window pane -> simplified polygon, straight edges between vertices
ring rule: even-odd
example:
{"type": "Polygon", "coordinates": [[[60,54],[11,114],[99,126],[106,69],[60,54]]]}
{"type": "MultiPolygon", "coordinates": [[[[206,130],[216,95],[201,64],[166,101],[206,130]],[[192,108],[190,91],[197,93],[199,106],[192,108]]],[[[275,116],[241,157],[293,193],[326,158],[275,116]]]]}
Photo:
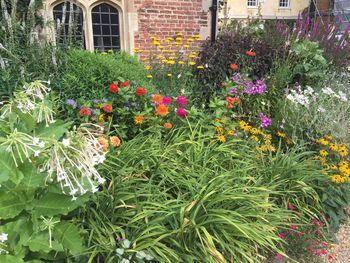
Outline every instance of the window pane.
{"type": "Polygon", "coordinates": [[[92,9],[93,34],[94,40],[95,50],[104,51],[111,49],[116,50],[120,50],[120,43],[119,14],[117,9],[107,4],[104,3],[97,6],[92,9]]]}

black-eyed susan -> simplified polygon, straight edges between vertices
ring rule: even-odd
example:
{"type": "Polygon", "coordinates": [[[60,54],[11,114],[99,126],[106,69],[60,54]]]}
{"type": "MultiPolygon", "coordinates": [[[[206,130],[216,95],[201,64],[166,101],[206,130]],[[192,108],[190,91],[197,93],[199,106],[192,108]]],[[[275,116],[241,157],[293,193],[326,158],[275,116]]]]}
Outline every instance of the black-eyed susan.
{"type": "Polygon", "coordinates": [[[339,155],[342,157],[344,157],[348,155],[348,150],[346,146],[344,145],[339,145],[338,150],[339,155]]]}
{"type": "Polygon", "coordinates": [[[235,135],[235,132],[232,130],[228,130],[227,133],[228,135],[233,136],[235,135]]]}
{"type": "Polygon", "coordinates": [[[239,124],[240,129],[242,129],[246,132],[248,132],[249,131],[251,127],[248,123],[244,121],[240,121],[239,124]]]}
{"type": "Polygon", "coordinates": [[[196,67],[198,68],[196,69],[204,69],[204,66],[200,65],[196,67]]]}
{"type": "Polygon", "coordinates": [[[322,138],[319,139],[318,140],[317,138],[316,143],[323,145],[328,145],[329,143],[326,139],[322,138]]]}
{"type": "Polygon", "coordinates": [[[283,132],[277,131],[276,135],[279,137],[284,138],[286,137],[286,134],[283,132]]]}
{"type": "Polygon", "coordinates": [[[323,157],[326,157],[328,154],[327,150],[323,149],[319,151],[319,155],[323,157]]]}
{"type": "Polygon", "coordinates": [[[226,140],[225,136],[221,134],[222,135],[218,135],[216,138],[218,141],[223,143],[227,141],[226,140]]]}
{"type": "Polygon", "coordinates": [[[329,144],[329,149],[333,151],[337,151],[338,149],[338,145],[333,143],[329,144]]]}

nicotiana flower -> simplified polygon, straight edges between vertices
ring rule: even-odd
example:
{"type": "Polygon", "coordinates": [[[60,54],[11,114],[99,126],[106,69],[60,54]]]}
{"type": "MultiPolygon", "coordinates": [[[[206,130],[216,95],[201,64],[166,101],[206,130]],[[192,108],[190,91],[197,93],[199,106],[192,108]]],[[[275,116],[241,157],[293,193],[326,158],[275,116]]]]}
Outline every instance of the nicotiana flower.
{"type": "Polygon", "coordinates": [[[95,166],[105,161],[105,152],[100,145],[99,139],[101,135],[100,127],[97,125],[87,124],[81,126],[76,130],[68,133],[67,138],[63,139],[62,142],[57,142],[53,145],[48,154],[49,157],[41,169],[48,172],[47,180],[56,181],[60,184],[63,191],[70,194],[74,200],[78,194],[82,195],[88,191],[94,192],[98,191],[97,186],[105,182],[105,179],[100,176],[95,166]]]}
{"type": "Polygon", "coordinates": [[[0,242],[4,242],[8,240],[8,234],[6,233],[1,233],[0,236],[0,242]]]}

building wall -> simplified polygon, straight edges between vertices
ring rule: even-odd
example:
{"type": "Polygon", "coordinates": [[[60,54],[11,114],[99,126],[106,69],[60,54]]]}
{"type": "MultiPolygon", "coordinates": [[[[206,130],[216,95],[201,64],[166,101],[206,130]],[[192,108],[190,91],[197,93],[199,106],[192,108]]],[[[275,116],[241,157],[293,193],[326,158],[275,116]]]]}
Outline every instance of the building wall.
{"type": "MultiPolygon", "coordinates": [[[[208,37],[210,33],[210,13],[209,8],[212,0],[118,0],[72,0],[71,2],[81,7],[83,10],[85,38],[86,49],[90,50],[94,50],[92,30],[91,11],[95,6],[101,3],[107,3],[118,9],[120,21],[121,49],[126,51],[132,54],[135,47],[143,49],[147,49],[149,45],[149,37],[154,35],[161,38],[172,36],[176,33],[180,32],[184,34],[184,37],[199,34],[204,39],[208,37]]],[[[44,8],[43,10],[46,21],[53,21],[53,7],[58,4],[64,2],[64,0],[44,0],[44,8]]],[[[55,36],[53,23],[45,29],[46,38],[54,40],[55,36]]]]}
{"type": "MultiPolygon", "coordinates": [[[[302,11],[309,6],[310,0],[290,0],[290,7],[286,8],[279,7],[279,0],[260,0],[260,11],[262,18],[269,19],[280,18],[289,19],[293,19],[297,18],[298,14],[302,11]]],[[[227,14],[228,18],[235,18],[242,19],[256,17],[258,14],[259,7],[247,7],[247,0],[227,0],[227,4],[228,10],[227,14]]],[[[221,17],[224,15],[221,13],[221,17]]]]}

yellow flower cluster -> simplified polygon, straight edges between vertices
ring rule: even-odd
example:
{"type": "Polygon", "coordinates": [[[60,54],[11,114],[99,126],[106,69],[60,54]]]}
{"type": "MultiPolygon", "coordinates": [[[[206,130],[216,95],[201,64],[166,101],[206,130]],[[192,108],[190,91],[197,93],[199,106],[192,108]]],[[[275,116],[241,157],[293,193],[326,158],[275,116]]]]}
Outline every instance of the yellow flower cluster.
{"type": "Polygon", "coordinates": [[[317,158],[321,163],[325,169],[325,173],[330,174],[330,180],[335,183],[339,184],[341,183],[350,182],[350,168],[348,163],[345,159],[348,155],[348,149],[346,145],[342,144],[338,144],[333,142],[333,138],[331,135],[327,135],[322,138],[316,139],[316,143],[326,148],[319,150],[319,155],[317,158]],[[338,162],[338,164],[334,164],[338,162]]]}
{"type": "Polygon", "coordinates": [[[216,133],[217,133],[216,138],[218,141],[223,143],[226,142],[228,137],[236,136],[236,134],[232,127],[225,125],[225,120],[219,119],[215,119],[214,122],[216,133]]]}

